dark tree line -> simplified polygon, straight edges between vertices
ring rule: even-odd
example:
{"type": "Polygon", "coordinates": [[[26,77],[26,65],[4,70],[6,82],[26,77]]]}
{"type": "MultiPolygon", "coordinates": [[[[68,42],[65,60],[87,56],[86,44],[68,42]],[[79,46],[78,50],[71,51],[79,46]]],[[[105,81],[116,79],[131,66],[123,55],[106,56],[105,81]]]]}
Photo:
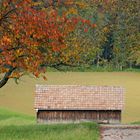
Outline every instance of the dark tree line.
{"type": "Polygon", "coordinates": [[[91,21],[96,22],[94,23],[98,26],[94,29],[88,30],[87,33],[82,32],[75,32],[75,37],[77,33],[78,34],[80,35],[77,40],[80,41],[80,45],[83,50],[81,54],[80,55],[80,60],[77,62],[83,62],[86,64],[105,67],[110,67],[116,69],[121,70],[126,68],[139,67],[140,63],[140,26],[139,22],[140,18],[140,10],[139,1],[137,0],[109,0],[111,1],[103,0],[89,0],[83,1],[85,0],[79,0],[86,3],[86,5],[84,9],[79,9],[79,14],[88,19],[91,21]]]}

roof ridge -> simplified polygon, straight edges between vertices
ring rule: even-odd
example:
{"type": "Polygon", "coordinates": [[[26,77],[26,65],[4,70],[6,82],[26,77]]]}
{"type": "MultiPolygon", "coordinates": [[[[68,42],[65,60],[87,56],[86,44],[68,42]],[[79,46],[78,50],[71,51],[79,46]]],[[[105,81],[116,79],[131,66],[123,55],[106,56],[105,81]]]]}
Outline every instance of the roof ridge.
{"type": "Polygon", "coordinates": [[[111,85],[112,86],[108,85],[79,85],[81,84],[75,85],[70,84],[64,85],[62,85],[58,84],[60,85],[50,84],[52,85],[48,84],[49,85],[43,84],[45,85],[41,84],[36,84],[36,87],[45,87],[50,86],[48,87],[52,86],[56,86],[54,87],[60,86],[58,87],[62,86],[60,87],[65,86],[73,86],[86,87],[84,86],[89,87],[110,87],[119,88],[123,88],[123,86],[119,86],[111,85]]]}

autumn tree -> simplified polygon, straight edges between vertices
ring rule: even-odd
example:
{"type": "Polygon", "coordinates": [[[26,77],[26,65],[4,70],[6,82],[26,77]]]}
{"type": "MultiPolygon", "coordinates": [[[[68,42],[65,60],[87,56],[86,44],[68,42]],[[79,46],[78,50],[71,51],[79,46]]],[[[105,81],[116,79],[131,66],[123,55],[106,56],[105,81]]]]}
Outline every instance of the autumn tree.
{"type": "MultiPolygon", "coordinates": [[[[56,68],[58,65],[65,64],[66,60],[65,60],[67,56],[63,56],[63,51],[68,47],[65,41],[65,39],[69,34],[75,30],[80,21],[92,28],[92,24],[78,16],[69,16],[67,12],[60,11],[60,9],[58,9],[58,5],[62,7],[62,3],[59,1],[43,1],[39,1],[34,2],[31,0],[2,0],[0,3],[0,73],[4,74],[0,81],[0,87],[4,86],[10,78],[14,78],[16,80],[22,76],[27,73],[32,73],[35,77],[39,77],[40,74],[46,72],[46,67],[49,66],[56,68]],[[60,58],[63,57],[63,59],[60,58]]],[[[73,5],[73,1],[62,1],[66,6],[73,5]]],[[[45,80],[45,78],[47,77],[43,76],[45,80]]]]}

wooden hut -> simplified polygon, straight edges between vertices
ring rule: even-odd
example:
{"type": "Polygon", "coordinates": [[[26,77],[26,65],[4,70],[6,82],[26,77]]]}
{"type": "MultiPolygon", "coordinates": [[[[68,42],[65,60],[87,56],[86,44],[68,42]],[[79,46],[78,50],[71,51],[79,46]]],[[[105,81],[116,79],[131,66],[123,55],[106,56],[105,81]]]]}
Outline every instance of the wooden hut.
{"type": "Polygon", "coordinates": [[[104,123],[120,123],[121,121],[121,115],[124,104],[124,90],[122,87],[110,86],[89,86],[69,85],[37,85],[36,87],[35,100],[35,107],[37,118],[37,122],[42,123],[67,122],[71,122],[90,121],[94,121],[104,123]]]}

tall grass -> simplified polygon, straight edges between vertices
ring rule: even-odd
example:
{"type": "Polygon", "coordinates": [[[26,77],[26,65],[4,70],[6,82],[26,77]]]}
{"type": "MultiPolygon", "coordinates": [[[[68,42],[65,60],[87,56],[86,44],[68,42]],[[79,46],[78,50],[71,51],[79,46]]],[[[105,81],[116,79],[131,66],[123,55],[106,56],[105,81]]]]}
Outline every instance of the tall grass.
{"type": "Polygon", "coordinates": [[[7,111],[3,109],[0,109],[0,140],[98,140],[99,136],[99,129],[97,124],[92,122],[90,123],[68,124],[60,124],[42,125],[36,124],[35,119],[31,116],[24,115],[7,111]]]}
{"type": "Polygon", "coordinates": [[[97,125],[93,123],[85,123],[81,124],[70,124],[46,125],[28,125],[16,126],[12,125],[10,126],[0,127],[0,139],[3,140],[98,140],[99,134],[97,125]]]}

